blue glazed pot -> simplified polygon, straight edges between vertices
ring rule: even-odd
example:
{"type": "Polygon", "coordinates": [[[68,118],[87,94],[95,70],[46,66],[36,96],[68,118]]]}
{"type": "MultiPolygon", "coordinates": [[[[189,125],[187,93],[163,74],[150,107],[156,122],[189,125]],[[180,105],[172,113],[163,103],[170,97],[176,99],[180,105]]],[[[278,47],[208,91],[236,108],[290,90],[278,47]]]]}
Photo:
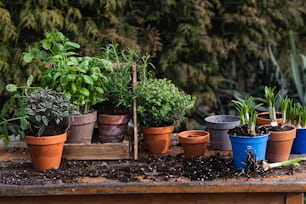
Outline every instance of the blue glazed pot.
{"type": "Polygon", "coordinates": [[[291,150],[291,154],[305,154],[306,152],[306,128],[297,128],[296,131],[296,138],[294,140],[293,145],[291,150]]]}
{"type": "Polygon", "coordinates": [[[236,136],[230,135],[230,139],[232,147],[232,154],[234,165],[238,170],[245,169],[246,167],[246,160],[247,152],[248,148],[252,148],[253,150],[256,154],[256,160],[265,160],[265,158],[267,143],[269,134],[264,135],[252,137],[248,136],[236,136]]]}

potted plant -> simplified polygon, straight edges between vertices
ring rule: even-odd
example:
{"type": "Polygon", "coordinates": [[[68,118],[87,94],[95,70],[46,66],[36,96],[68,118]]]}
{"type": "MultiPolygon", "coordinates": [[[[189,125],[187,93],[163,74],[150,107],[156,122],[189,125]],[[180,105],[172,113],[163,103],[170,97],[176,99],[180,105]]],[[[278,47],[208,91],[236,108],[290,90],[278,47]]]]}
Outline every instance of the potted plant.
{"type": "Polygon", "coordinates": [[[112,63],[105,59],[97,57],[90,57],[86,56],[82,57],[78,56],[73,50],[80,47],[77,43],[71,42],[60,32],[54,33],[47,33],[46,38],[35,44],[24,56],[24,60],[29,63],[36,59],[42,64],[44,68],[42,72],[41,85],[55,90],[64,92],[65,96],[76,106],[79,114],[71,116],[71,126],[67,143],[91,143],[95,123],[97,119],[97,112],[94,108],[94,105],[106,99],[104,95],[105,89],[103,85],[109,81],[108,73],[112,71],[112,63]]]}
{"type": "Polygon", "coordinates": [[[107,44],[103,49],[103,53],[102,58],[108,60],[113,63],[113,71],[109,73],[110,80],[105,85],[105,92],[104,94],[106,99],[101,103],[97,104],[99,131],[99,140],[104,143],[107,142],[122,142],[127,132],[127,127],[132,114],[133,100],[135,98],[133,89],[136,85],[133,81],[133,70],[132,66],[134,66],[134,71],[141,69],[144,66],[148,66],[149,62],[149,56],[145,56],[139,57],[137,51],[134,49],[120,49],[118,44],[107,44]]]}
{"type": "Polygon", "coordinates": [[[296,103],[293,105],[291,117],[289,115],[292,124],[292,121],[295,121],[296,129],[296,138],[294,139],[291,151],[291,154],[305,154],[306,152],[306,107],[301,105],[300,103],[296,103]]]}
{"type": "Polygon", "coordinates": [[[229,140],[228,130],[240,125],[240,118],[239,116],[229,115],[212,115],[205,118],[205,121],[207,125],[209,133],[210,133],[210,147],[214,149],[223,150],[232,150],[231,145],[230,138],[229,140]]]}
{"type": "Polygon", "coordinates": [[[256,155],[256,160],[265,160],[266,149],[269,133],[268,129],[264,127],[258,128],[256,125],[256,117],[257,113],[256,109],[262,104],[255,105],[254,100],[252,96],[240,101],[232,100],[235,106],[240,115],[240,125],[233,128],[229,130],[230,139],[232,148],[232,153],[234,164],[237,169],[243,169],[247,168],[247,152],[251,149],[256,155]]]}
{"type": "Polygon", "coordinates": [[[287,160],[289,158],[293,142],[296,135],[296,129],[294,125],[287,124],[286,116],[291,112],[288,111],[290,107],[291,101],[287,96],[283,98],[277,93],[275,91],[275,87],[271,88],[266,86],[265,89],[265,98],[267,99],[268,103],[270,119],[271,119],[270,124],[265,124],[266,127],[269,128],[270,134],[267,145],[266,159],[270,162],[279,162],[287,160]],[[280,96],[280,102],[283,116],[281,120],[277,122],[276,117],[275,107],[276,101],[280,96]]]}
{"type": "Polygon", "coordinates": [[[187,112],[195,105],[195,98],[188,94],[182,91],[169,80],[168,79],[146,78],[144,74],[144,79],[138,82],[136,89],[137,109],[139,123],[141,127],[141,131],[143,134],[145,143],[147,146],[150,153],[158,155],[167,154],[172,133],[174,130],[174,123],[179,120],[182,120],[187,112]]]}
{"type": "Polygon", "coordinates": [[[17,87],[16,85],[12,84],[7,85],[7,90],[11,92],[15,92],[15,95],[20,98],[20,104],[21,114],[17,117],[9,120],[9,121],[20,120],[20,126],[21,132],[25,135],[24,140],[27,145],[32,162],[33,167],[37,170],[46,170],[54,168],[55,169],[59,168],[64,144],[67,138],[67,131],[69,127],[69,120],[66,118],[75,111],[75,107],[64,95],[64,93],[55,91],[48,88],[43,88],[39,87],[37,88],[29,87],[32,82],[33,77],[29,77],[26,87],[17,87]],[[26,89],[21,95],[18,91],[18,89],[26,89]]]}
{"type": "Polygon", "coordinates": [[[279,96],[279,92],[275,93],[275,91],[276,87],[271,87],[265,86],[264,91],[265,91],[265,95],[264,95],[267,101],[268,109],[268,111],[264,112],[258,113],[256,117],[256,122],[258,126],[264,125],[269,124],[267,125],[273,124],[271,125],[276,126],[281,123],[282,123],[282,112],[276,112],[276,103],[277,99],[279,96]]]}
{"type": "Polygon", "coordinates": [[[188,130],[178,133],[179,139],[179,140],[183,148],[185,158],[189,158],[199,156],[204,156],[207,149],[208,144],[210,140],[210,136],[209,132],[202,130],[188,130]]]}

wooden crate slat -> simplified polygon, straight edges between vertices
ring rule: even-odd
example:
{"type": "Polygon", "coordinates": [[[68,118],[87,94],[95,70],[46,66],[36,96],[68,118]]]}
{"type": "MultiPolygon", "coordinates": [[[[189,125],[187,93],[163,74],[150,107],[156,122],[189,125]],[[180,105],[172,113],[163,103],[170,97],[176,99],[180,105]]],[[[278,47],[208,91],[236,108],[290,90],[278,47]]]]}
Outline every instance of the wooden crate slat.
{"type": "Polygon", "coordinates": [[[69,160],[112,160],[125,159],[129,159],[131,158],[129,141],[125,140],[121,143],[115,143],[93,144],[65,144],[63,154],[63,158],[69,160]]]}

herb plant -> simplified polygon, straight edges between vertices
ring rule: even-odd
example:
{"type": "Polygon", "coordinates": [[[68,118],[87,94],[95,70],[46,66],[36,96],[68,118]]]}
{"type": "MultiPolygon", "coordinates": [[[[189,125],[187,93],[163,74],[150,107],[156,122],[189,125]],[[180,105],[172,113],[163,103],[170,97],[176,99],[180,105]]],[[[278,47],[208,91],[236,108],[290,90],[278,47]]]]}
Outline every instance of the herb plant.
{"type": "Polygon", "coordinates": [[[104,100],[105,100],[104,90],[104,84],[108,83],[109,79],[108,74],[112,69],[112,63],[108,60],[96,57],[90,57],[86,56],[82,57],[77,54],[74,50],[80,47],[77,43],[69,41],[63,34],[59,32],[47,33],[46,38],[35,44],[34,48],[30,48],[30,51],[24,53],[24,60],[29,63],[35,60],[39,60],[43,69],[41,83],[42,87],[48,87],[55,90],[63,92],[68,99],[75,105],[80,113],[86,113],[90,112],[95,104],[104,100]]]}
{"type": "Polygon", "coordinates": [[[118,44],[106,44],[102,49],[103,51],[102,58],[108,60],[113,63],[113,71],[109,73],[110,78],[109,83],[105,83],[105,92],[106,100],[107,104],[111,106],[111,108],[102,110],[102,112],[110,114],[122,111],[127,112],[132,111],[132,101],[135,97],[132,88],[132,65],[136,66],[136,70],[146,69],[148,65],[154,66],[149,62],[150,57],[149,55],[139,56],[136,50],[131,48],[125,49],[120,49],[118,44]]]}
{"type": "Polygon", "coordinates": [[[177,121],[183,119],[187,111],[188,111],[194,106],[195,102],[195,98],[178,89],[170,80],[166,79],[161,79],[152,78],[140,81],[137,86],[136,90],[138,119],[141,125],[149,127],[156,127],[172,125],[177,121]]]}

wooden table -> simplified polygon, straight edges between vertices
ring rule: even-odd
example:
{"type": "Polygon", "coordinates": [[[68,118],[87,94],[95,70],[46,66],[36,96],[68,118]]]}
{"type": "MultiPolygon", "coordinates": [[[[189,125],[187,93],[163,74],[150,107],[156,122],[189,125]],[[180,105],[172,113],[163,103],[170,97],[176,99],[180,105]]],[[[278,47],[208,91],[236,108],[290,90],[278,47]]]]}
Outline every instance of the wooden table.
{"type": "MultiPolygon", "coordinates": [[[[264,179],[240,180],[212,181],[197,182],[193,181],[167,182],[132,182],[126,183],[114,181],[98,181],[85,183],[40,185],[8,185],[0,184],[0,203],[11,203],[26,204],[41,203],[45,204],[54,203],[61,204],[72,203],[76,204],[83,203],[106,203],[110,204],[125,203],[144,203],[155,204],[165,203],[169,204],[214,203],[218,204],[227,203],[246,203],[250,204],[254,203],[293,204],[299,204],[304,202],[304,192],[306,192],[306,175],[301,175],[291,179],[264,179]]],[[[0,161],[15,159],[21,159],[28,158],[27,153],[20,151],[0,151],[0,161]]],[[[16,150],[17,146],[12,143],[12,147],[16,150]]],[[[26,146],[18,146],[24,149],[26,146]]]]}

